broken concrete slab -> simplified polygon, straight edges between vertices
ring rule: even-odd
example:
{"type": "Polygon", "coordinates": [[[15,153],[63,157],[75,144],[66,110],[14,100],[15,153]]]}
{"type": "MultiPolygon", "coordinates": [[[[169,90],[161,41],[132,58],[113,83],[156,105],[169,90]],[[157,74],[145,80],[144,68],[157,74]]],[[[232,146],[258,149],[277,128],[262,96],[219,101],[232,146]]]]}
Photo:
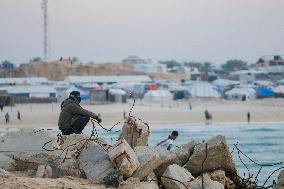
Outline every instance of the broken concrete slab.
{"type": "Polygon", "coordinates": [[[276,189],[284,189],[284,168],[283,171],[282,169],[280,173],[279,173],[277,182],[276,189]]]}
{"type": "Polygon", "coordinates": [[[175,164],[168,166],[168,167],[164,173],[161,178],[162,183],[165,188],[166,189],[187,189],[187,187],[188,183],[195,179],[194,178],[189,171],[182,167],[176,164],[175,164]]]}
{"type": "Polygon", "coordinates": [[[185,168],[189,170],[194,176],[197,176],[201,174],[201,172],[211,171],[217,169],[222,169],[234,171],[236,172],[236,168],[227,144],[226,139],[224,136],[219,135],[217,136],[212,138],[205,143],[201,144],[195,146],[193,153],[190,157],[188,161],[185,166],[185,168]],[[206,143],[207,145],[207,150],[206,147],[206,143]],[[203,170],[202,167],[202,163],[203,165],[203,170]]]}
{"type": "Polygon", "coordinates": [[[125,178],[127,178],[131,176],[137,169],[140,165],[140,164],[134,151],[133,150],[126,141],[125,139],[119,139],[116,144],[115,144],[109,149],[108,154],[108,155],[110,159],[114,164],[123,174],[125,178]]]}
{"type": "Polygon", "coordinates": [[[140,181],[144,180],[145,177],[154,172],[152,171],[154,170],[162,163],[159,157],[159,155],[155,154],[146,153],[142,150],[137,149],[140,147],[136,147],[138,148],[135,148],[135,152],[139,161],[140,165],[138,169],[134,172],[133,177],[141,179],[140,180],[140,181]]]}
{"type": "MultiPolygon", "coordinates": [[[[36,131],[29,129],[24,129],[19,131],[15,132],[8,133],[0,138],[0,148],[3,154],[10,156],[18,154],[26,154],[35,155],[44,153],[47,154],[48,152],[41,147],[47,142],[52,140],[54,136],[51,132],[47,132],[42,130],[40,131],[36,131]]],[[[46,148],[51,147],[50,143],[46,148]]]]}
{"type": "Polygon", "coordinates": [[[14,177],[16,176],[11,173],[5,170],[0,168],[0,178],[6,178],[10,177],[14,177]]]}
{"type": "Polygon", "coordinates": [[[109,158],[107,152],[103,147],[96,143],[92,143],[86,148],[84,148],[80,154],[79,159],[79,164],[80,168],[85,174],[88,179],[93,179],[102,182],[104,178],[105,177],[112,173],[115,169],[113,164],[109,158]]]}
{"type": "Polygon", "coordinates": [[[195,141],[192,141],[186,144],[181,145],[180,147],[173,151],[177,156],[178,158],[181,162],[180,166],[181,165],[184,165],[189,159],[189,157],[193,154],[194,148],[197,144],[195,141]]]}
{"type": "Polygon", "coordinates": [[[211,180],[211,179],[209,174],[203,174],[203,182],[202,180],[202,176],[199,177],[194,180],[190,183],[189,182],[189,186],[188,189],[203,189],[203,185],[205,189],[224,189],[224,185],[216,181],[211,180]]]}
{"type": "Polygon", "coordinates": [[[176,164],[180,165],[181,163],[177,156],[173,151],[169,151],[160,147],[139,146],[138,146],[134,149],[137,155],[140,156],[139,154],[143,154],[143,156],[145,156],[152,157],[156,155],[159,157],[160,161],[158,162],[161,162],[154,165],[156,166],[153,166],[152,170],[155,170],[154,171],[157,176],[161,176],[169,165],[176,164]]]}
{"type": "Polygon", "coordinates": [[[137,146],[147,146],[148,144],[148,140],[150,133],[150,129],[148,125],[140,120],[138,120],[132,117],[127,117],[123,126],[121,136],[120,134],[120,138],[124,138],[132,148],[133,148],[137,146]]]}

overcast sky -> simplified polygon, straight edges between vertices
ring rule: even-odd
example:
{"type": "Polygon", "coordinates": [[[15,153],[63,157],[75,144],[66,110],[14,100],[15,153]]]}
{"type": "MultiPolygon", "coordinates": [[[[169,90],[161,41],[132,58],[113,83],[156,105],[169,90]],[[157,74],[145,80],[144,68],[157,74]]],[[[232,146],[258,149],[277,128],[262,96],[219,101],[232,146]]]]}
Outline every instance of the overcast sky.
{"type": "MultiPolygon", "coordinates": [[[[284,0],[49,0],[50,28],[51,48],[52,60],[60,57],[77,56],[84,62],[91,61],[98,62],[119,61],[129,55],[137,55],[143,58],[151,58],[155,60],[177,59],[182,60],[211,61],[217,63],[223,63],[226,59],[237,58],[252,62],[256,61],[261,55],[278,54],[284,54],[284,0]]],[[[0,60],[8,59],[18,63],[27,62],[31,57],[42,56],[43,36],[41,0],[0,0],[0,60]]]]}

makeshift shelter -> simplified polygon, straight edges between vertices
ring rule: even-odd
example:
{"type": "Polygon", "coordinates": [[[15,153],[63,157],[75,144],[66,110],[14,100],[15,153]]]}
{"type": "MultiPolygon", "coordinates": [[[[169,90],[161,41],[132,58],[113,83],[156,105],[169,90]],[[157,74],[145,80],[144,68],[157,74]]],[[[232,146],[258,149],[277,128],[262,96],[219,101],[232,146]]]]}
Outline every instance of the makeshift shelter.
{"type": "Polygon", "coordinates": [[[274,97],[274,92],[272,87],[259,87],[256,89],[257,97],[260,98],[265,98],[274,97]]]}
{"type": "Polygon", "coordinates": [[[256,97],[256,91],[252,88],[234,88],[226,92],[225,93],[225,98],[227,99],[234,100],[232,99],[237,100],[241,100],[245,101],[251,99],[255,99],[256,97]]]}
{"type": "Polygon", "coordinates": [[[155,103],[159,102],[162,103],[173,100],[173,95],[170,91],[166,90],[152,90],[148,91],[144,96],[144,99],[142,99],[146,102],[155,103]]]}
{"type": "Polygon", "coordinates": [[[275,97],[279,98],[281,98],[279,97],[284,98],[284,85],[280,85],[278,86],[273,89],[274,94],[275,92],[275,97]]]}
{"type": "Polygon", "coordinates": [[[206,97],[219,98],[221,97],[221,93],[212,85],[208,83],[204,82],[198,82],[200,83],[195,83],[189,86],[189,93],[190,93],[192,97],[206,97]]]}
{"type": "Polygon", "coordinates": [[[169,89],[170,92],[173,93],[173,98],[174,100],[189,99],[191,96],[189,92],[187,87],[183,86],[171,86],[169,89]]]}
{"type": "Polygon", "coordinates": [[[127,101],[127,92],[121,89],[109,89],[109,93],[108,91],[109,96],[109,100],[112,102],[119,102],[126,103],[127,101]]]}

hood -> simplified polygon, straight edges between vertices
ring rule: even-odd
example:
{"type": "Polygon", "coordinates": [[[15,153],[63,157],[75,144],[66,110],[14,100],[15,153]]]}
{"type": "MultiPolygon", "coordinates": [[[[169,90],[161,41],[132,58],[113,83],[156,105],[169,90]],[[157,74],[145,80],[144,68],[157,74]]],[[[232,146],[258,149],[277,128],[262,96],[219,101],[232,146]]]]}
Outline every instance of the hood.
{"type": "Polygon", "coordinates": [[[61,109],[62,109],[68,105],[72,103],[74,103],[78,105],[79,105],[79,103],[77,99],[73,98],[68,98],[64,100],[61,104],[61,109]]]}

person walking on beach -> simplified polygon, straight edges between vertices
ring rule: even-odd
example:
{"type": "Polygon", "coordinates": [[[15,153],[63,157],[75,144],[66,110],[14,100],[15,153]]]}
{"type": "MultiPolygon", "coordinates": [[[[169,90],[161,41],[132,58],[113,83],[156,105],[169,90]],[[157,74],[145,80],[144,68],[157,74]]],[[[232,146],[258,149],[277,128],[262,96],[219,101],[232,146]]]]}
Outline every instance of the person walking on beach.
{"type": "Polygon", "coordinates": [[[81,101],[80,92],[78,91],[72,91],[67,99],[62,102],[61,105],[61,110],[58,123],[59,128],[61,131],[63,135],[69,135],[74,133],[77,134],[81,134],[83,130],[91,118],[95,119],[98,123],[102,123],[102,120],[99,116],[92,112],[85,109],[84,109],[79,105],[81,101]]]}
{"type": "Polygon", "coordinates": [[[0,103],[0,108],[1,112],[3,112],[4,106],[4,104],[1,100],[0,103]]]}
{"type": "Polygon", "coordinates": [[[8,112],[5,114],[5,121],[7,125],[10,121],[10,116],[8,112]]]}
{"type": "Polygon", "coordinates": [[[204,114],[206,121],[209,121],[210,117],[210,114],[208,110],[205,110],[204,114]]]}
{"type": "Polygon", "coordinates": [[[19,110],[17,112],[17,118],[20,122],[21,120],[21,114],[19,110]]]}
{"type": "Polygon", "coordinates": [[[159,142],[156,146],[159,146],[165,149],[170,150],[171,150],[172,144],[175,139],[176,141],[176,139],[178,136],[178,131],[173,131],[167,138],[159,142]]]}
{"type": "Polygon", "coordinates": [[[247,113],[247,123],[251,123],[250,122],[251,115],[249,111],[247,113]]]}

